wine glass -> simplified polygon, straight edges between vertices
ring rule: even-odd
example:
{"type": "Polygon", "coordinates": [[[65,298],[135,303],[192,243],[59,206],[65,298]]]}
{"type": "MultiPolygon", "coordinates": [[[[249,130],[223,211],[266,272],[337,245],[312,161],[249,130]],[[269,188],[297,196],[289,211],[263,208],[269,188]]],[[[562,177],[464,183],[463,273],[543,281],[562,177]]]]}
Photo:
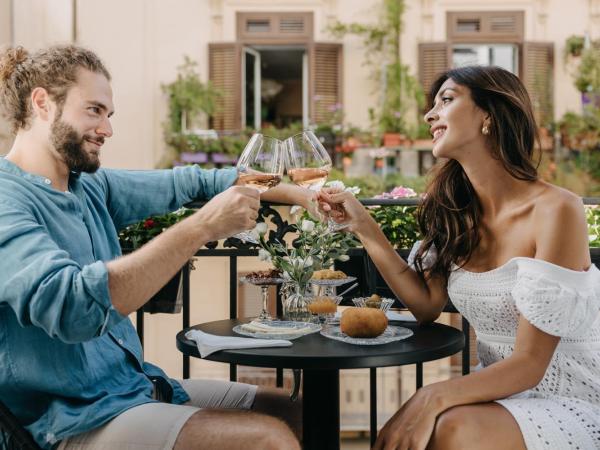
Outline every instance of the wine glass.
{"type": "MultiPolygon", "coordinates": [[[[312,131],[304,131],[286,139],[284,142],[284,148],[287,173],[293,183],[311,190],[316,191],[320,190],[325,183],[332,167],[332,162],[328,153],[319,140],[312,131]]],[[[345,228],[348,225],[336,223],[328,216],[328,231],[331,232],[345,228]]]]}
{"type": "MultiPolygon", "coordinates": [[[[262,193],[269,189],[278,185],[281,181],[284,171],[284,159],[280,141],[275,138],[258,133],[256,133],[251,138],[241,154],[236,167],[239,173],[238,182],[255,189],[262,193]]],[[[251,231],[253,230],[248,230],[232,236],[245,242],[257,243],[257,242],[251,231]]]]}

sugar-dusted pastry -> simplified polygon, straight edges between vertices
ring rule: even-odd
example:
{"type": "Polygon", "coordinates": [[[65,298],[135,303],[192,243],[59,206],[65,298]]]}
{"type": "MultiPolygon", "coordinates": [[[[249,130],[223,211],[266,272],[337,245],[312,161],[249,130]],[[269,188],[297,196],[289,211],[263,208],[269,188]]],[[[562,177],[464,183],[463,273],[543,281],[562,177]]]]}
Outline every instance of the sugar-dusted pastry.
{"type": "Polygon", "coordinates": [[[340,322],[340,328],[342,332],[351,337],[362,338],[373,338],[378,336],[384,332],[388,324],[388,320],[385,314],[382,310],[371,308],[347,308],[342,314],[340,322]]]}
{"type": "Polygon", "coordinates": [[[342,279],[347,278],[347,275],[343,272],[339,270],[323,269],[314,272],[312,278],[318,280],[325,280],[342,279]]]}

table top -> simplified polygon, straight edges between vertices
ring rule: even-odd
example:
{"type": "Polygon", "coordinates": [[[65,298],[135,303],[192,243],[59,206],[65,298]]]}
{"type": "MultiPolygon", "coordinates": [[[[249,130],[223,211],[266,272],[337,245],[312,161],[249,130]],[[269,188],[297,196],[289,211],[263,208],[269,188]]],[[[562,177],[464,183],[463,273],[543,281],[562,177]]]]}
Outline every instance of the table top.
{"type": "MultiPolygon", "coordinates": [[[[320,369],[325,370],[381,367],[405,365],[434,360],[452,355],[463,349],[465,341],[462,331],[446,325],[435,323],[424,325],[419,325],[413,322],[390,322],[391,325],[403,326],[412,330],[414,335],[406,339],[382,345],[366,346],[354,345],[323,337],[318,332],[290,341],[294,344],[290,347],[261,348],[217,351],[204,359],[208,360],[259,367],[302,369],[320,369]]],[[[225,336],[239,336],[232,331],[233,326],[248,322],[252,319],[233,319],[210,322],[193,326],[189,329],[198,329],[207,333],[225,336]]],[[[188,328],[179,332],[176,337],[177,348],[186,356],[200,357],[196,343],[185,338],[185,334],[188,328]]]]}

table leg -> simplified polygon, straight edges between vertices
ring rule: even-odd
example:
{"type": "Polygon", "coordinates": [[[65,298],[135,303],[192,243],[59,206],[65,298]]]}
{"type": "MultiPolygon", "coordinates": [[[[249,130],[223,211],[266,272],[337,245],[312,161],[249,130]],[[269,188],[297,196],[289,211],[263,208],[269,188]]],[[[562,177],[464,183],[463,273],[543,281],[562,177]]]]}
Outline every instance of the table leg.
{"type": "Polygon", "coordinates": [[[340,423],[339,370],[303,370],[303,449],[308,450],[340,450],[340,423]]]}

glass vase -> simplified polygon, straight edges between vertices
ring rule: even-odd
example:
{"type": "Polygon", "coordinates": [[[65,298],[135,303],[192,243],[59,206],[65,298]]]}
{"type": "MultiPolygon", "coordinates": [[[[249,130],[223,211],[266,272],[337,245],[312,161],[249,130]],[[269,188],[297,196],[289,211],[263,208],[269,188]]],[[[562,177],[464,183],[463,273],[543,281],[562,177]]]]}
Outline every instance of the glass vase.
{"type": "Polygon", "coordinates": [[[285,320],[310,322],[311,316],[308,306],[312,297],[307,292],[307,286],[302,286],[294,282],[288,291],[289,293],[284,297],[282,305],[283,307],[283,315],[285,320]]]}

